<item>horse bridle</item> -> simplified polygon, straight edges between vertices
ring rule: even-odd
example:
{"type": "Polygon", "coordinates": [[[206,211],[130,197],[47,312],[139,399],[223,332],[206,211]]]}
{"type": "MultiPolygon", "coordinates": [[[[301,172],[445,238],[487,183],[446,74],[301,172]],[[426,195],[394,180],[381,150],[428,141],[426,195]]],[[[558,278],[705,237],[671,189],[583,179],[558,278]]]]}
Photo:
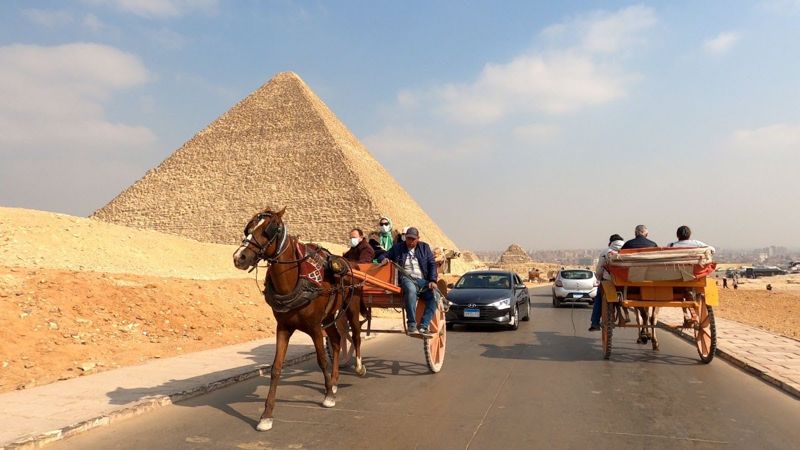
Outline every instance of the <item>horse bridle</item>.
{"type": "Polygon", "coordinates": [[[253,233],[249,231],[249,225],[252,221],[244,228],[244,238],[241,245],[252,246],[257,249],[256,256],[260,259],[265,260],[270,263],[276,262],[278,257],[287,249],[287,230],[282,222],[276,223],[273,219],[273,214],[269,212],[264,213],[259,213],[254,220],[262,221],[269,218],[270,222],[262,232],[263,236],[269,240],[262,245],[253,237],[253,233]],[[273,255],[267,255],[266,251],[280,236],[280,242],[277,249],[273,255]]]}

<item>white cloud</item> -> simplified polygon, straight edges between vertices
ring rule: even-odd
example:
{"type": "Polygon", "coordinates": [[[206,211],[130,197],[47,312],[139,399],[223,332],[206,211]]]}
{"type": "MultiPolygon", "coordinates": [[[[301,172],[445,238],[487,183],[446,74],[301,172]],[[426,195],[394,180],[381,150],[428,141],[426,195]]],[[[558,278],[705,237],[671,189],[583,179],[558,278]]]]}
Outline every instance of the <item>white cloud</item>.
{"type": "Polygon", "coordinates": [[[72,15],[66,11],[34,9],[26,9],[21,12],[24,17],[33,23],[48,28],[53,28],[73,23],[74,20],[72,15]]]}
{"type": "Polygon", "coordinates": [[[732,142],[735,148],[747,151],[777,152],[784,151],[791,151],[795,152],[800,146],[800,123],[795,124],[785,123],[779,123],[752,129],[745,129],[735,131],[732,136],[732,142]]]}
{"type": "Polygon", "coordinates": [[[702,44],[705,51],[712,54],[721,55],[727,53],[737,42],[740,38],[739,34],[734,32],[722,32],[713,38],[708,39],[702,44]]]}
{"type": "Polygon", "coordinates": [[[450,83],[433,89],[428,94],[398,93],[398,104],[405,107],[417,99],[432,98],[439,103],[429,106],[453,122],[468,124],[487,124],[499,121],[511,115],[528,114],[560,115],[611,102],[624,97],[630,86],[641,77],[624,69],[622,62],[625,55],[643,41],[643,32],[657,23],[653,9],[641,6],[633,6],[614,12],[597,12],[585,15],[548,27],[541,34],[548,48],[522,53],[506,63],[487,63],[474,81],[465,83],[450,83]]]}
{"type": "Polygon", "coordinates": [[[530,123],[532,124],[523,125],[513,128],[512,133],[514,137],[526,144],[534,144],[549,141],[555,137],[561,132],[558,126],[550,124],[536,123],[530,123]]]}
{"type": "Polygon", "coordinates": [[[654,11],[650,8],[639,5],[635,5],[612,13],[601,11],[579,16],[574,19],[547,27],[540,34],[551,41],[559,42],[563,45],[567,41],[571,47],[578,47],[588,52],[603,53],[615,53],[629,49],[642,41],[641,33],[656,24],[657,19],[654,11]]]}
{"type": "Polygon", "coordinates": [[[470,84],[448,85],[438,90],[438,96],[442,101],[441,110],[454,121],[468,123],[488,123],[498,121],[511,114],[530,113],[562,114],[609,102],[624,96],[628,84],[635,80],[635,76],[624,73],[616,66],[599,62],[584,54],[565,51],[553,54],[520,56],[505,64],[487,64],[476,81],[470,84]]]}
{"type": "Polygon", "coordinates": [[[218,6],[218,0],[82,0],[86,3],[94,5],[105,5],[114,7],[119,10],[147,18],[164,19],[182,16],[195,11],[199,11],[207,13],[212,13],[216,11],[218,6]]]}
{"type": "Polygon", "coordinates": [[[0,47],[0,98],[4,98],[0,105],[0,155],[11,156],[22,152],[27,155],[49,155],[76,152],[84,153],[117,151],[151,145],[155,140],[154,134],[144,127],[112,122],[105,116],[105,104],[115,92],[145,83],[151,76],[137,57],[108,46],[89,43],[75,43],[49,47],[30,45],[13,45],[0,47]]]}

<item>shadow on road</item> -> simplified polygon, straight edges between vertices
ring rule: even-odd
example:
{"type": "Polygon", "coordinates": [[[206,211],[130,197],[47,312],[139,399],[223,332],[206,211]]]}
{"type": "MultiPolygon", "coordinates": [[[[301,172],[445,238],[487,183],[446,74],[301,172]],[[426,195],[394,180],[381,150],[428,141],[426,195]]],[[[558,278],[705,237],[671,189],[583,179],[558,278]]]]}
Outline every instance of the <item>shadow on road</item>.
{"type": "MultiPolygon", "coordinates": [[[[535,343],[517,343],[507,346],[481,343],[484,350],[481,356],[491,358],[564,362],[595,361],[603,360],[599,339],[579,336],[568,336],[554,332],[533,332],[535,343]]],[[[613,348],[611,362],[634,363],[643,363],[677,365],[698,365],[698,359],[654,352],[647,346],[628,347],[624,344],[613,348]]]]}

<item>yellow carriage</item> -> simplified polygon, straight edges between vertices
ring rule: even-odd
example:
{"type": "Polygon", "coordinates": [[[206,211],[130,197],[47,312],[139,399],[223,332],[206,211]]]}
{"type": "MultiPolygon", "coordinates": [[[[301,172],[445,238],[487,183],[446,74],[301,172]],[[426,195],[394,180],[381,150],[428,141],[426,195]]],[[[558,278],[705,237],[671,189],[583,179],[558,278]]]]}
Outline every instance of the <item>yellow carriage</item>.
{"type": "Polygon", "coordinates": [[[621,314],[622,308],[683,308],[685,320],[679,325],[661,325],[667,328],[692,330],[698,353],[703,363],[708,363],[714,358],[717,342],[715,321],[713,308],[718,305],[719,297],[716,282],[708,276],[714,272],[716,265],[712,260],[710,248],[648,248],[625,250],[608,254],[606,267],[613,279],[602,282],[603,293],[602,312],[602,341],[604,358],[609,359],[611,354],[613,330],[617,328],[632,327],[655,330],[656,323],[631,324],[624,321],[621,314]]]}

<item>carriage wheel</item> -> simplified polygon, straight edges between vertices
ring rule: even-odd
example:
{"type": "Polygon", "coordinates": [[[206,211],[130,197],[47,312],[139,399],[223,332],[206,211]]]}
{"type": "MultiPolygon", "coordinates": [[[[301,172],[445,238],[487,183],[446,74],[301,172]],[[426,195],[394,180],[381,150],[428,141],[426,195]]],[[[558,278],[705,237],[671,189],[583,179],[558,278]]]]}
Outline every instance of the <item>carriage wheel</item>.
{"type": "Polygon", "coordinates": [[[423,337],[423,348],[427,365],[429,369],[432,373],[438,373],[441,369],[443,365],[446,347],[446,334],[447,326],[445,318],[445,313],[442,306],[443,299],[439,303],[429,326],[429,330],[433,337],[423,337]]]}
{"type": "Polygon", "coordinates": [[[704,296],[701,296],[700,314],[698,319],[699,323],[694,330],[695,342],[701,361],[706,364],[712,361],[715,355],[717,343],[716,328],[713,308],[706,304],[704,296]]]}
{"type": "MultiPolygon", "coordinates": [[[[339,367],[342,368],[348,366],[353,359],[355,350],[353,345],[349,322],[343,320],[344,325],[336,325],[341,337],[340,342],[340,354],[339,367]]],[[[325,338],[325,346],[329,361],[333,361],[333,351],[330,339],[327,335],[325,338]]]]}
{"type": "Polygon", "coordinates": [[[610,359],[612,347],[613,325],[613,310],[604,295],[603,299],[601,312],[602,322],[601,328],[602,330],[602,336],[603,356],[606,360],[610,359]]]}

